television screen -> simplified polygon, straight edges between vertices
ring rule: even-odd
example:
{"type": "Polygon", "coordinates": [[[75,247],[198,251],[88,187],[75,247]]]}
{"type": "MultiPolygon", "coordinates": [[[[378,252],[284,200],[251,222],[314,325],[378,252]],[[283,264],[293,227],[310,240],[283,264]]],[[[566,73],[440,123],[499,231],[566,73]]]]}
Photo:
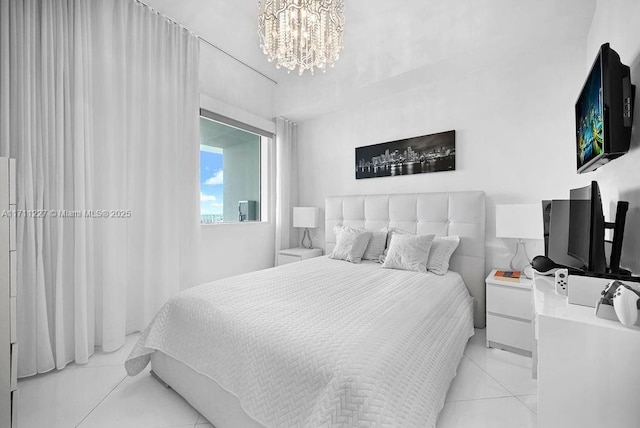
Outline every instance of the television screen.
{"type": "Polygon", "coordinates": [[[576,104],[576,121],[577,165],[579,169],[596,158],[604,153],[604,133],[603,110],[602,71],[602,55],[598,55],[576,104]]]}

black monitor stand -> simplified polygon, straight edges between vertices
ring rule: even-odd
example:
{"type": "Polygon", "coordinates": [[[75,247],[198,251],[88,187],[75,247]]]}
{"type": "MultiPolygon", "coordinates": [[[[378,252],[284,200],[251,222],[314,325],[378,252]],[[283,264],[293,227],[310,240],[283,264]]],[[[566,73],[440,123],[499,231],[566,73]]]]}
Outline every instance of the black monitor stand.
{"type": "Polygon", "coordinates": [[[617,204],[615,222],[613,223],[609,222],[605,222],[605,229],[613,229],[613,237],[611,243],[612,245],[608,273],[616,275],[625,276],[631,275],[631,272],[625,269],[620,268],[620,263],[624,231],[627,211],[628,211],[629,203],[625,201],[619,201],[617,204]]]}

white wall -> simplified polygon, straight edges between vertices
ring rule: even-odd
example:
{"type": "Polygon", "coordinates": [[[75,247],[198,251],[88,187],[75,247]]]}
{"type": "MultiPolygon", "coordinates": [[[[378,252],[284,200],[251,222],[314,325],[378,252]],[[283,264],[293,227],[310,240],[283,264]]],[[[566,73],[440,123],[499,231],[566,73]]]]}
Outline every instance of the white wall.
{"type": "Polygon", "coordinates": [[[621,264],[629,268],[636,274],[640,274],[640,103],[640,37],[640,3],[636,0],[598,0],[591,28],[588,35],[586,46],[587,58],[582,67],[585,76],[602,43],[609,42],[611,46],[620,56],[623,63],[631,67],[631,82],[637,86],[635,102],[634,124],[629,153],[590,174],[585,175],[588,180],[595,180],[599,182],[605,205],[605,216],[607,206],[613,219],[614,201],[625,200],[630,203],[623,246],[623,253],[621,264]]]}
{"type": "MultiPolygon", "coordinates": [[[[575,174],[574,123],[574,103],[599,45],[606,40],[619,52],[624,62],[633,68],[632,81],[640,85],[640,28],[637,24],[640,4],[633,0],[599,0],[588,38],[582,30],[567,23],[565,33],[551,35],[545,30],[538,41],[515,45],[511,40],[495,40],[495,51],[467,51],[447,60],[447,70],[418,68],[394,75],[386,81],[383,90],[373,81],[368,88],[357,87],[370,95],[355,95],[339,110],[298,123],[299,205],[323,206],[325,196],[341,194],[483,189],[487,194],[487,267],[506,267],[515,243],[495,238],[495,203],[531,203],[546,199],[568,197],[568,189],[584,185],[594,178],[600,182],[605,201],[624,199],[631,202],[624,252],[623,263],[640,273],[640,239],[635,231],[640,230],[640,176],[637,172],[640,120],[637,107],[631,153],[593,173],[580,175],[575,174]],[[354,147],[449,130],[457,131],[457,171],[401,177],[354,180],[354,147]]],[[[272,116],[294,110],[295,101],[311,95],[296,86],[279,85],[277,90],[272,82],[204,45],[201,51],[201,85],[209,110],[247,122],[271,123],[272,116]],[[273,108],[274,90],[280,105],[273,108]]],[[[201,228],[199,282],[272,266],[274,257],[274,224],[270,222],[250,225],[215,225],[201,228]]],[[[325,85],[311,99],[329,100],[350,88],[325,85]]],[[[530,255],[542,253],[542,242],[527,244],[530,255]]],[[[312,231],[314,243],[323,243],[324,230],[312,231]]],[[[454,27],[449,31],[459,33],[470,29],[454,27]]],[[[446,34],[447,28],[441,28],[442,38],[453,37],[446,34]]]]}
{"type": "MultiPolygon", "coordinates": [[[[211,111],[271,132],[275,131],[272,108],[274,83],[234,60],[201,42],[200,74],[201,98],[201,107],[211,111]]],[[[273,266],[274,261],[275,231],[271,207],[267,207],[267,221],[249,224],[221,224],[200,226],[200,241],[194,244],[199,246],[199,263],[197,281],[201,283],[273,266]]],[[[268,178],[263,187],[263,200],[267,201],[269,197],[268,192],[272,192],[273,184],[272,176],[268,178]]],[[[272,156],[267,152],[268,163],[272,163],[272,156]]]]}
{"type": "Polygon", "coordinates": [[[249,113],[270,120],[273,116],[273,92],[276,86],[273,82],[225,54],[201,41],[200,46],[200,84],[201,92],[235,109],[249,113]]]}
{"type": "MultiPolygon", "coordinates": [[[[516,243],[495,239],[495,203],[537,203],[543,199],[568,197],[568,190],[580,181],[575,173],[574,124],[574,103],[585,77],[585,32],[569,30],[563,39],[550,38],[537,44],[523,45],[519,48],[478,55],[470,54],[451,60],[451,68],[439,76],[430,76],[426,79],[415,73],[407,78],[415,79],[412,89],[299,123],[300,204],[324,207],[324,197],[340,194],[449,191],[456,190],[484,190],[487,195],[487,267],[506,267],[516,243]],[[456,171],[362,180],[354,180],[354,147],[367,145],[444,131],[456,129],[456,171]]],[[[531,256],[543,253],[542,241],[527,244],[531,256]]],[[[315,230],[314,242],[323,242],[324,230],[315,230]]]]}

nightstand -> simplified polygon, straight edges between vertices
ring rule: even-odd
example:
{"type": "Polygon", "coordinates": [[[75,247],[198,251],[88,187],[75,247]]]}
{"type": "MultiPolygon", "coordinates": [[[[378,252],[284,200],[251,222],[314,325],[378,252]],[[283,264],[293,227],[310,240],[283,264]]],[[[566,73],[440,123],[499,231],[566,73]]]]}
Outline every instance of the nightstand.
{"type": "Polygon", "coordinates": [[[278,256],[278,266],[283,265],[289,263],[296,262],[320,256],[322,255],[322,248],[292,248],[279,251],[278,256]]]}
{"type": "Polygon", "coordinates": [[[533,344],[533,326],[532,321],[533,315],[532,280],[523,277],[515,282],[494,278],[495,269],[486,277],[486,315],[487,319],[486,342],[487,347],[494,347],[527,356],[532,356],[533,344]]]}

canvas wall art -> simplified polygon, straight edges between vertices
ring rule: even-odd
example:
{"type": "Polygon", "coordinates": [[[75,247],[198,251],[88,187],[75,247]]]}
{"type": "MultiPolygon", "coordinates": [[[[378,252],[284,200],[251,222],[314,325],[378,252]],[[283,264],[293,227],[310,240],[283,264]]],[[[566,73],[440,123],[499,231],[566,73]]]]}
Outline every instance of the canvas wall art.
{"type": "Polygon", "coordinates": [[[405,175],[455,170],[455,130],[444,132],[361,147],[355,148],[355,157],[356,179],[405,175]]]}

